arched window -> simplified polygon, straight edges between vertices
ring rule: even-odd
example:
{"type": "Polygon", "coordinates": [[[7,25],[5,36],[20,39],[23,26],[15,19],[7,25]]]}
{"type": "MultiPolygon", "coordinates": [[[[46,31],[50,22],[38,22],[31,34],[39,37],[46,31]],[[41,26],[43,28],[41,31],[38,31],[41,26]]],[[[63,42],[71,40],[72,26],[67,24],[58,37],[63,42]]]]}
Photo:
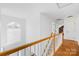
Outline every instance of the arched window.
{"type": "Polygon", "coordinates": [[[21,39],[21,29],[20,24],[19,24],[15,22],[10,22],[9,24],[8,22],[7,29],[7,44],[10,44],[8,45],[13,44],[19,42],[21,39]]]}

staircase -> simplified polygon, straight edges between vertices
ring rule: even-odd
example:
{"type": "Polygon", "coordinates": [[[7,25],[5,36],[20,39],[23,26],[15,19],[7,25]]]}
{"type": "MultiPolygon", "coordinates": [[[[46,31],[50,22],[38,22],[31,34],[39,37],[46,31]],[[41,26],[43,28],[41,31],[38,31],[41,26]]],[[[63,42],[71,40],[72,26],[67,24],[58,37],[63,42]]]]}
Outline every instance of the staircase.
{"type": "Polygon", "coordinates": [[[64,39],[63,43],[60,47],[55,53],[54,56],[79,56],[79,49],[78,42],[73,40],[64,39]]]}

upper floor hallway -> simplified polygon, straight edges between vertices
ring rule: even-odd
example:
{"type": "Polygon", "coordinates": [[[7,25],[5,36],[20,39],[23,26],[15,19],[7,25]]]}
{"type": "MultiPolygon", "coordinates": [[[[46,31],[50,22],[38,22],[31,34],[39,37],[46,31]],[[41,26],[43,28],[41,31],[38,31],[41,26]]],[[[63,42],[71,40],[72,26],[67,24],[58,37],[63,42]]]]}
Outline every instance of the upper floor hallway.
{"type": "Polygon", "coordinates": [[[7,56],[5,55],[12,56],[52,56],[56,55],[54,56],[65,55],[72,56],[74,55],[79,56],[79,33],[78,35],[79,31],[79,3],[0,3],[0,52],[1,50],[0,55],[3,56],[1,55],[7,56]]]}

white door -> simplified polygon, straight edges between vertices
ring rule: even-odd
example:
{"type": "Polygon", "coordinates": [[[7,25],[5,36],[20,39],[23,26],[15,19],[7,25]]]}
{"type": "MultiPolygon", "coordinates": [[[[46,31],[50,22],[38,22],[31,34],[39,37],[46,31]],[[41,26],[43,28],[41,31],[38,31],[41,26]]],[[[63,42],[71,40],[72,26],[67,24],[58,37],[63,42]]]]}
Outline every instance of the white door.
{"type": "Polygon", "coordinates": [[[64,21],[64,38],[67,39],[72,39],[72,40],[76,37],[74,36],[75,32],[75,17],[68,17],[70,18],[66,18],[64,21]]]}

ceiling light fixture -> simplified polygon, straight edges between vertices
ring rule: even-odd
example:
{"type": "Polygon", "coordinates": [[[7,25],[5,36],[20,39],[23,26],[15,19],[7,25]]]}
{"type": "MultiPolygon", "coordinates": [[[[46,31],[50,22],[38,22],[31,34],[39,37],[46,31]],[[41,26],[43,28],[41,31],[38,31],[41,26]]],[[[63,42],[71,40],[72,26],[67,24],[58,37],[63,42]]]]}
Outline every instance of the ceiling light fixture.
{"type": "Polygon", "coordinates": [[[72,4],[73,3],[57,3],[58,8],[63,8],[68,6],[72,4]]]}
{"type": "Polygon", "coordinates": [[[67,18],[74,17],[72,16],[68,16],[67,18]]]}

